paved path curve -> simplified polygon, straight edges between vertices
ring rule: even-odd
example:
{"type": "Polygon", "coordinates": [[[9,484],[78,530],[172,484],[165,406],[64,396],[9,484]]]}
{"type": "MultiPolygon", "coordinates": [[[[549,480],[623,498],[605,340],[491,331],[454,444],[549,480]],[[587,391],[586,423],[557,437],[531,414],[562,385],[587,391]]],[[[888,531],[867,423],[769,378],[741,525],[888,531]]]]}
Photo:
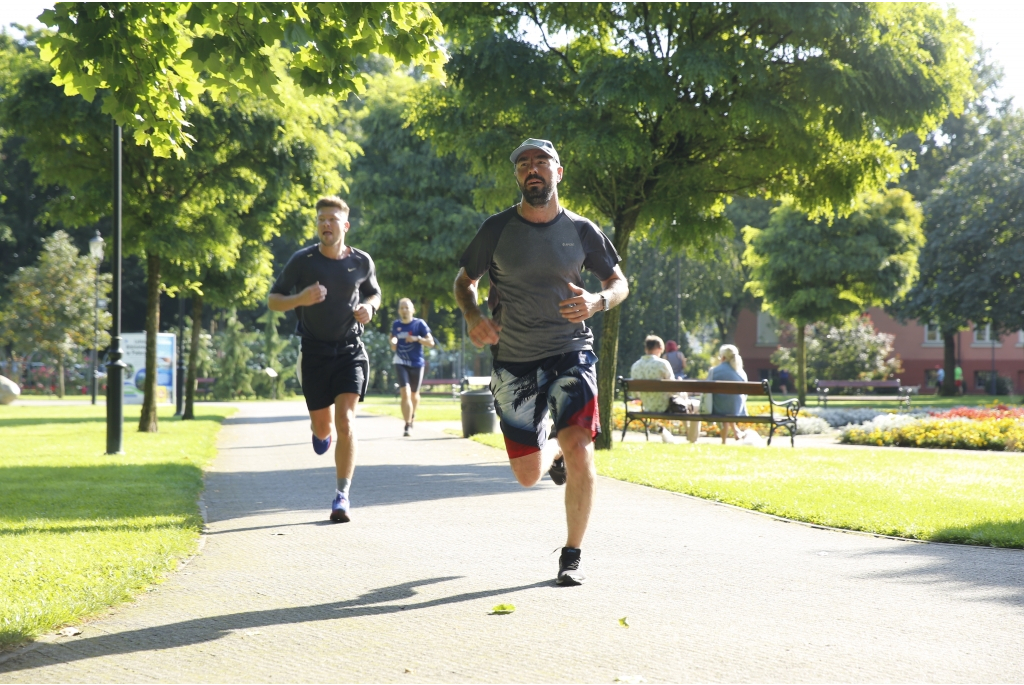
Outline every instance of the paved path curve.
{"type": "Polygon", "coordinates": [[[583,555],[590,582],[581,588],[558,588],[552,582],[564,529],[560,491],[548,481],[529,491],[515,485],[501,453],[421,425],[411,439],[401,439],[401,422],[384,416],[358,418],[362,449],[353,492],[353,523],[329,526],[325,521],[334,476],[331,464],[311,451],[302,403],[248,403],[222,430],[219,456],[207,478],[208,534],[201,555],[137,601],[85,625],[82,636],[41,643],[0,663],[0,682],[640,682],[684,681],[773,682],[1019,682],[1024,680],[1024,554],[1014,551],[917,544],[816,529],[631,484],[601,478],[597,506],[583,555]],[[495,603],[515,603],[515,614],[494,617],[487,612],[495,603]]]}

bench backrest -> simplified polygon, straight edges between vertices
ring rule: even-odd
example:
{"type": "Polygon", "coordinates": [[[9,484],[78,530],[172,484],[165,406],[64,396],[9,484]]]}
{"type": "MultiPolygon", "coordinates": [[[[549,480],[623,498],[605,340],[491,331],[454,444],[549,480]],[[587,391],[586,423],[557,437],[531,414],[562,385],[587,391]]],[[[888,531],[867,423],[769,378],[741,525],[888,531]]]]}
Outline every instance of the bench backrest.
{"type": "Polygon", "coordinates": [[[759,395],[770,395],[762,382],[716,381],[692,380],[650,380],[621,378],[621,381],[627,392],[656,392],[679,393],[677,392],[759,395]]]}
{"type": "Polygon", "coordinates": [[[816,380],[816,387],[821,389],[830,388],[899,388],[903,386],[898,378],[894,380],[845,381],[843,380],[816,380]]]}

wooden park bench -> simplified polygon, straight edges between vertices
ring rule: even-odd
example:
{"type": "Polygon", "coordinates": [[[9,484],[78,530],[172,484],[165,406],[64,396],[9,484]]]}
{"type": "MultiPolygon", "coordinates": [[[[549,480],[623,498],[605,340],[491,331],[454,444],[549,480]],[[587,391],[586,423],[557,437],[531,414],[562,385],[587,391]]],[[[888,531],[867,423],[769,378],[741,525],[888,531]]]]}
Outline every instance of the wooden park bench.
{"type": "Polygon", "coordinates": [[[856,402],[875,402],[894,401],[898,403],[900,410],[909,409],[911,404],[911,388],[902,385],[900,379],[889,380],[850,381],[838,380],[816,380],[817,401],[819,406],[827,407],[829,399],[856,402]],[[870,388],[875,390],[884,389],[893,389],[896,394],[885,395],[867,394],[837,395],[830,392],[834,390],[847,389],[865,390],[870,388]]]}
{"type": "Polygon", "coordinates": [[[748,382],[692,380],[644,380],[619,377],[618,382],[622,388],[626,411],[622,436],[623,440],[630,424],[637,420],[644,425],[645,435],[649,441],[649,428],[655,420],[688,422],[693,421],[743,423],[764,423],[770,425],[768,440],[769,446],[777,428],[786,427],[790,432],[791,446],[795,446],[794,438],[797,428],[797,414],[799,410],[799,401],[795,398],[781,402],[775,401],[772,397],[769,381],[748,382]],[[737,416],[694,413],[677,413],[638,411],[631,409],[629,405],[630,394],[639,392],[684,393],[703,393],[757,396],[767,396],[769,413],[765,415],[737,416]],[[779,415],[774,414],[776,406],[781,410],[779,415]]]}

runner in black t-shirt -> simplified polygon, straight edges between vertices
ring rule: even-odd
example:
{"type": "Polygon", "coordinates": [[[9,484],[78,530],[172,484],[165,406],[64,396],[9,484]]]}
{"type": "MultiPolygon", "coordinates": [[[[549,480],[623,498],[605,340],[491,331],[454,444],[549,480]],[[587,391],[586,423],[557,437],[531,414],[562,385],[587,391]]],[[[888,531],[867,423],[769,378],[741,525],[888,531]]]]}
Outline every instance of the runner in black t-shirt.
{"type": "Polygon", "coordinates": [[[349,490],[354,471],[357,445],[353,425],[356,404],[364,397],[369,373],[369,362],[360,336],[381,303],[381,291],[377,283],[373,261],[367,253],[345,245],[349,208],[345,201],[335,196],[322,197],[316,204],[319,244],[302,249],[293,255],[272,288],[268,300],[269,309],[276,311],[298,310],[297,332],[301,337],[301,383],[311,421],[313,447],[317,454],[324,454],[331,445],[333,406],[338,438],[335,450],[337,489],[331,508],[330,521],[349,522],[349,490]]]}
{"type": "Polygon", "coordinates": [[[585,321],[598,312],[613,308],[628,296],[628,285],[618,264],[620,258],[610,240],[592,221],[559,207],[557,188],[564,172],[551,141],[528,138],[510,157],[522,196],[521,203],[486,220],[463,255],[454,288],[456,299],[464,314],[471,339],[478,346],[490,343],[494,360],[490,386],[513,473],[522,486],[533,486],[547,470],[554,482],[566,485],[565,500],[568,535],[559,560],[558,585],[578,585],[585,580],[579,569],[582,542],[591,511],[596,476],[592,442],[599,429],[596,378],[597,358],[592,349],[593,336],[585,321]],[[484,318],[477,304],[477,283],[486,272],[490,279],[489,303],[494,319],[484,318]],[[582,269],[591,270],[601,282],[602,292],[590,293],[583,288],[582,269]],[[550,413],[557,442],[548,441],[547,419],[550,413]]]}

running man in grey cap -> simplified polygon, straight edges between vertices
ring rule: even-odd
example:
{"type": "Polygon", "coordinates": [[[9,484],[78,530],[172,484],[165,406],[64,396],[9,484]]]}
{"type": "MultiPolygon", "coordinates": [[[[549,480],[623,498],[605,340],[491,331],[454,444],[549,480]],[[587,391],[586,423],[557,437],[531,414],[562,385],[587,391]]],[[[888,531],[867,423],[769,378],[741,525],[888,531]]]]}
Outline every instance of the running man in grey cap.
{"type": "Polygon", "coordinates": [[[552,142],[533,138],[525,140],[510,156],[522,199],[517,205],[486,219],[462,257],[454,291],[473,342],[478,346],[491,345],[493,360],[491,387],[513,474],[523,487],[534,486],[547,471],[555,484],[566,484],[565,500],[568,534],[559,560],[558,585],[579,585],[585,580],[580,570],[580,549],[591,511],[596,479],[592,441],[600,430],[593,335],[585,320],[622,302],[628,296],[628,284],[618,264],[620,258],[610,240],[592,221],[561,208],[556,188],[564,173],[552,142]],[[478,281],[486,272],[490,279],[488,303],[493,318],[484,317],[478,305],[478,281]],[[602,290],[593,294],[583,288],[582,269],[590,269],[600,279],[602,290]],[[548,442],[547,418],[550,414],[557,441],[548,442]]]}

